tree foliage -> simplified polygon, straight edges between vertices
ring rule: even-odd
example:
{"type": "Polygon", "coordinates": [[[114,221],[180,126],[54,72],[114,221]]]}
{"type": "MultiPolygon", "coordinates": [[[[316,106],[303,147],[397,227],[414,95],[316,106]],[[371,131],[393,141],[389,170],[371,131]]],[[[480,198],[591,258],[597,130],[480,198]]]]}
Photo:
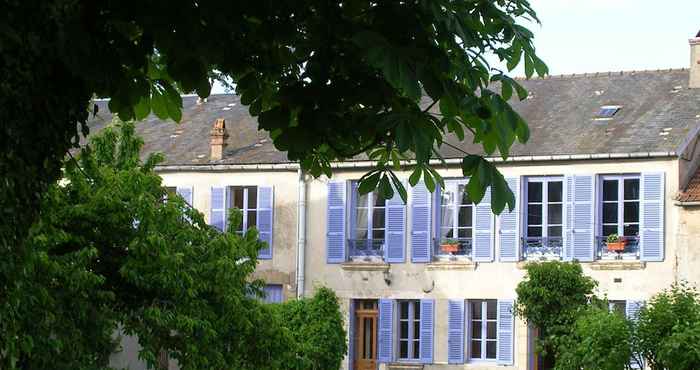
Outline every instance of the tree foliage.
{"type": "MultiPolygon", "coordinates": [[[[201,214],[187,205],[180,197],[166,192],[153,169],[159,158],[155,155],[142,163],[138,157],[142,142],[134,134],[133,124],[127,123],[107,130],[93,138],[76,160],[66,163],[64,181],[49,188],[42,200],[40,218],[32,227],[27,243],[27,267],[0,308],[0,369],[97,369],[106,367],[109,354],[116,349],[112,334],[119,328],[122,333],[137,336],[143,348],[139,356],[154,367],[159,351],[164,350],[185,369],[284,369],[297,354],[290,351],[294,330],[283,330],[286,325],[273,309],[259,301],[261,282],[251,282],[250,275],[256,267],[258,250],[263,246],[254,228],[242,235],[231,232],[221,233],[205,224],[201,214]]],[[[329,317],[340,316],[338,304],[325,291],[321,298],[300,304],[297,315],[314,315],[320,309],[329,317]]],[[[344,348],[330,347],[326,356],[343,357],[344,348]]],[[[241,221],[241,215],[233,212],[229,223],[232,231],[241,221]]],[[[326,325],[326,336],[334,329],[343,333],[342,325],[326,325]]],[[[313,330],[304,330],[310,338],[313,330]]]]}

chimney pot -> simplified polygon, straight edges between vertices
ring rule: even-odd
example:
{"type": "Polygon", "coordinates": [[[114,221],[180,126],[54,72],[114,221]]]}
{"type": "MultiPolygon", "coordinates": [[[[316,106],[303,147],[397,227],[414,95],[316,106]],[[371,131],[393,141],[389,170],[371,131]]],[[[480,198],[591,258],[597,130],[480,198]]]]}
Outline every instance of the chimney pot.
{"type": "Polygon", "coordinates": [[[216,120],[214,124],[210,133],[211,155],[211,160],[220,160],[223,158],[223,154],[226,144],[226,139],[228,136],[226,129],[226,125],[225,120],[220,118],[216,120]]]}
{"type": "Polygon", "coordinates": [[[700,33],[699,31],[695,38],[689,39],[690,48],[690,52],[691,62],[689,74],[689,88],[700,88],[700,33]]]}

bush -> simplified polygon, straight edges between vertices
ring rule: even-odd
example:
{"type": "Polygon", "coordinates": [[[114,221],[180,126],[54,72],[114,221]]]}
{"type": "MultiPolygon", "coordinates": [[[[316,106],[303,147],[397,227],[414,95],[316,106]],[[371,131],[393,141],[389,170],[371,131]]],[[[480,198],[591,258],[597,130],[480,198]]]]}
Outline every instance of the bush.
{"type": "Polygon", "coordinates": [[[312,298],[286,302],[282,304],[270,305],[275,316],[291,337],[292,346],[286,362],[281,369],[297,370],[302,369],[314,370],[338,369],[347,351],[346,333],[343,327],[343,321],[337,297],[333,291],[327,288],[320,288],[312,298]]]}

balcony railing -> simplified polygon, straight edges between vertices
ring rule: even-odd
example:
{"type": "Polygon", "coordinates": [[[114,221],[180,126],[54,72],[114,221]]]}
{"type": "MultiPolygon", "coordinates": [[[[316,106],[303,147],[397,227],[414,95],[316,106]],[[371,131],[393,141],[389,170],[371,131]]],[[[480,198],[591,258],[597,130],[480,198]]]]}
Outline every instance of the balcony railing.
{"type": "Polygon", "coordinates": [[[435,238],[433,241],[433,255],[434,259],[439,260],[471,259],[472,255],[472,238],[467,238],[445,239],[435,238]]]}
{"type": "Polygon", "coordinates": [[[384,255],[384,249],[385,239],[348,239],[349,253],[349,260],[363,260],[367,261],[375,259],[383,259],[384,255]]]}
{"type": "Polygon", "coordinates": [[[596,236],[596,254],[599,259],[639,259],[639,236],[623,236],[620,238],[625,240],[624,250],[618,251],[611,250],[608,246],[607,238],[603,236],[596,236]]]}
{"type": "Polygon", "coordinates": [[[563,241],[562,237],[523,237],[521,240],[523,259],[528,260],[558,260],[562,259],[563,253],[563,241]]]}

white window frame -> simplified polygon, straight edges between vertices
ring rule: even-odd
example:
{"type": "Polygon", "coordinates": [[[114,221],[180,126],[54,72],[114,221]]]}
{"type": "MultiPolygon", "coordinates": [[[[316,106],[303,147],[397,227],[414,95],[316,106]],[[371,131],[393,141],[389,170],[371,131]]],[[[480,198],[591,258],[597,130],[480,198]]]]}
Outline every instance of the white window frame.
{"type": "Polygon", "coordinates": [[[382,230],[384,233],[384,237],[376,240],[380,240],[385,241],[387,232],[386,227],[387,208],[386,203],[389,200],[385,200],[385,203],[383,207],[377,207],[374,203],[377,195],[377,191],[373,191],[367,194],[367,205],[360,207],[357,206],[358,200],[361,195],[357,186],[357,181],[353,181],[351,189],[352,187],[354,193],[350,195],[351,219],[350,225],[351,227],[350,233],[351,237],[350,239],[361,240],[357,238],[357,232],[358,228],[357,221],[358,208],[367,209],[367,235],[366,240],[375,240],[374,235],[374,230],[382,230]],[[385,223],[380,227],[375,227],[374,222],[374,209],[382,208],[385,216],[385,223]]]}
{"type": "Polygon", "coordinates": [[[396,317],[397,317],[396,334],[396,358],[400,362],[417,362],[421,360],[420,348],[420,339],[421,335],[420,326],[420,321],[423,314],[420,300],[399,300],[397,306],[398,311],[396,317]],[[408,343],[407,353],[408,357],[404,358],[401,357],[401,344],[402,340],[401,335],[401,321],[408,321],[408,336],[406,340],[408,343]],[[408,303],[408,318],[405,320],[401,318],[401,305],[408,303]],[[420,317],[416,320],[415,313],[415,309],[416,305],[421,310],[420,317]],[[414,345],[417,341],[418,345],[418,353],[414,353],[414,345]],[[414,337],[416,324],[418,327],[418,337],[414,337]]]}
{"type": "Polygon", "coordinates": [[[562,233],[559,237],[563,238],[564,234],[565,203],[564,192],[565,180],[563,176],[534,176],[532,177],[526,177],[523,198],[523,234],[526,237],[536,237],[545,238],[549,236],[549,227],[561,227],[562,233]],[[537,204],[541,205],[542,219],[542,223],[539,225],[533,225],[541,228],[542,232],[540,236],[530,236],[529,232],[528,213],[530,204],[537,204]],[[549,224],[548,213],[548,208],[550,204],[560,204],[562,209],[562,224],[549,224]],[[548,195],[549,182],[561,182],[562,186],[562,193],[561,202],[549,202],[548,195]],[[542,183],[542,202],[529,203],[529,186],[530,182],[537,182],[542,183]]]}
{"type": "MultiPolygon", "coordinates": [[[[255,185],[231,185],[227,187],[227,191],[229,198],[227,201],[228,205],[228,209],[236,208],[232,205],[234,197],[234,188],[243,188],[243,208],[241,209],[242,215],[241,229],[234,232],[241,235],[251,227],[248,223],[248,211],[255,211],[256,215],[256,222],[257,224],[258,210],[258,202],[257,195],[259,190],[259,186],[255,185]],[[253,186],[256,190],[255,208],[249,208],[248,203],[249,192],[249,188],[253,188],[253,186]]],[[[225,220],[225,225],[228,225],[228,216],[225,220]]],[[[257,227],[257,225],[251,225],[253,226],[257,227]]]]}
{"type": "Polygon", "coordinates": [[[642,209],[641,178],[641,174],[633,174],[600,175],[598,181],[598,190],[597,195],[598,199],[596,202],[598,220],[596,223],[597,231],[597,235],[602,237],[604,224],[603,219],[603,205],[606,203],[617,203],[617,234],[620,236],[624,236],[624,229],[625,225],[637,224],[639,234],[641,231],[641,215],[642,209]],[[638,209],[637,223],[625,223],[624,218],[624,205],[625,201],[624,196],[624,179],[636,179],[639,183],[639,198],[635,201],[639,204],[638,209]],[[605,180],[618,180],[618,199],[615,201],[605,201],[603,198],[603,184],[605,180]]]}
{"type": "Polygon", "coordinates": [[[468,313],[467,338],[468,362],[489,362],[487,363],[497,362],[498,356],[498,301],[494,299],[473,299],[471,300],[467,300],[468,313]],[[472,348],[472,342],[475,340],[472,335],[472,331],[473,323],[475,319],[473,310],[471,305],[476,302],[480,302],[482,315],[478,320],[481,321],[481,338],[475,339],[480,341],[481,348],[480,353],[481,357],[473,357],[472,348]],[[487,342],[491,342],[495,343],[497,353],[494,358],[487,358],[487,342]],[[496,319],[488,319],[488,302],[490,301],[496,303],[496,319]],[[488,339],[488,322],[493,322],[496,326],[496,338],[492,339],[488,339]]]}
{"type": "MultiPolygon", "coordinates": [[[[456,197],[459,185],[465,185],[465,192],[468,181],[467,179],[463,179],[459,180],[445,180],[445,191],[451,191],[454,195],[452,202],[448,207],[452,207],[453,222],[452,227],[452,234],[455,239],[459,237],[459,210],[462,206],[458,206],[458,201],[456,197]]],[[[434,233],[438,239],[438,241],[444,239],[442,220],[442,210],[444,206],[442,202],[442,192],[436,196],[436,205],[437,203],[436,212],[436,229],[434,233]]],[[[471,203],[471,219],[472,221],[471,226],[461,228],[464,229],[471,229],[471,238],[473,244],[475,233],[476,205],[475,203],[471,203]]]]}

